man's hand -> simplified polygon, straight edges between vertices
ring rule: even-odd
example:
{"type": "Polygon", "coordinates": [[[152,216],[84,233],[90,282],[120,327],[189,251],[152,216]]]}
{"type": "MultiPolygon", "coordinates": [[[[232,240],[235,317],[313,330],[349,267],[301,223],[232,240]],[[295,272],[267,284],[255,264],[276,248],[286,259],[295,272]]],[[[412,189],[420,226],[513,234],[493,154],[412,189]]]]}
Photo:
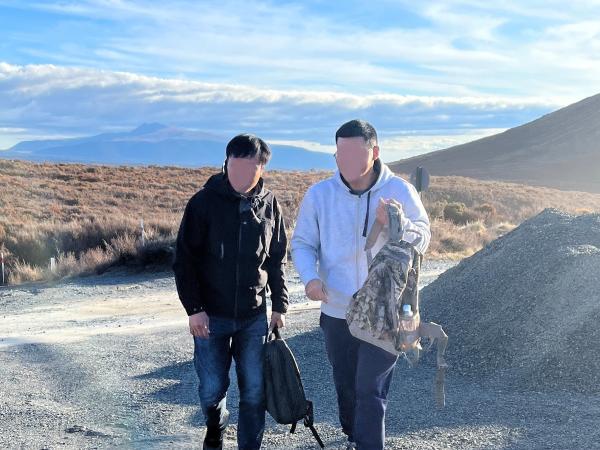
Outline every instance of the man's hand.
{"type": "Polygon", "coordinates": [[[398,200],[392,199],[386,199],[380,198],[379,203],[377,207],[376,214],[376,220],[380,223],[385,226],[389,226],[389,218],[387,210],[387,205],[392,205],[399,209],[401,216],[403,212],[402,204],[397,201],[398,200]]]}
{"type": "Polygon", "coordinates": [[[194,336],[199,337],[204,339],[208,339],[210,331],[209,330],[209,318],[206,312],[202,312],[189,316],[189,325],[190,333],[194,336]]]}
{"type": "Polygon", "coordinates": [[[269,333],[276,327],[280,329],[284,327],[285,327],[285,314],[273,311],[271,315],[271,317],[269,329],[269,333]]]}
{"type": "Polygon", "coordinates": [[[328,300],[326,288],[320,279],[313,279],[307,284],[305,288],[305,292],[307,296],[310,300],[317,301],[321,301],[327,303],[328,300]]]}

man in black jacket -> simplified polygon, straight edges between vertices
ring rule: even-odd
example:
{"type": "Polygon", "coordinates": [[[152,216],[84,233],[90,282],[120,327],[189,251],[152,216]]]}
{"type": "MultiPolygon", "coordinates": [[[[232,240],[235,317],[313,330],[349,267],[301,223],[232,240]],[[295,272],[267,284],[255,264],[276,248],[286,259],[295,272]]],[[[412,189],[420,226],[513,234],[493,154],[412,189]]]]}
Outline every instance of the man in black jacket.
{"type": "Polygon", "coordinates": [[[221,448],[229,414],[226,408],[226,395],[229,384],[229,373],[232,357],[235,361],[240,397],[238,428],[238,448],[243,449],[260,449],[264,430],[265,418],[262,360],[263,346],[269,327],[284,327],[288,298],[284,270],[286,259],[287,241],[282,211],[273,193],[263,187],[262,173],[270,157],[270,149],[263,140],[253,135],[244,134],[234,137],[228,144],[223,172],[210,178],[202,189],[191,198],[186,207],[178,234],[175,262],[173,266],[179,297],[189,317],[190,332],[194,338],[194,364],[199,380],[199,395],[207,426],[204,449],[221,448]],[[266,314],[266,295],[269,288],[271,294],[272,312],[268,328],[266,314]]]}

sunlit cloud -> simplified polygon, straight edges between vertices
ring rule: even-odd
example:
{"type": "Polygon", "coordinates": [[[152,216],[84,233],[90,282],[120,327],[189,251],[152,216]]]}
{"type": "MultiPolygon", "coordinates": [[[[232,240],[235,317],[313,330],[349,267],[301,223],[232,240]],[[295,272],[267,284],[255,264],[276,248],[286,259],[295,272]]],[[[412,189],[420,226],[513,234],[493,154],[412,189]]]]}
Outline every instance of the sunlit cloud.
{"type": "MultiPolygon", "coordinates": [[[[415,145],[420,136],[460,135],[481,134],[480,130],[498,127],[506,128],[531,119],[557,106],[559,100],[530,98],[526,99],[460,97],[406,96],[390,94],[359,95],[327,91],[262,89],[257,87],[161,78],[129,73],[42,65],[20,66],[0,63],[0,96],[5,100],[0,111],[0,127],[20,131],[22,135],[31,136],[37,130],[38,134],[82,135],[135,127],[144,122],[161,122],[168,125],[207,131],[224,137],[243,131],[252,131],[278,142],[312,142],[311,148],[330,152],[335,131],[343,122],[358,117],[371,121],[378,129],[382,139],[393,139],[394,145],[409,152],[409,145],[399,146],[399,142],[410,142],[410,152],[425,150],[431,146],[415,145]]],[[[443,141],[436,137],[421,140],[437,145],[443,141]]],[[[14,131],[9,134],[16,140],[20,134],[14,131]]]]}
{"type": "Polygon", "coordinates": [[[227,136],[242,131],[254,131],[276,142],[302,144],[308,148],[331,153],[335,128],[350,118],[361,117],[375,124],[390,154],[400,157],[460,143],[521,124],[600,91],[600,3],[590,0],[567,3],[551,0],[488,2],[480,0],[444,0],[437,2],[392,1],[348,2],[343,9],[316,0],[296,3],[271,1],[211,0],[204,1],[96,0],[27,2],[0,0],[0,148],[10,146],[19,140],[51,136],[77,136],[132,128],[144,122],[158,122],[227,136]]]}

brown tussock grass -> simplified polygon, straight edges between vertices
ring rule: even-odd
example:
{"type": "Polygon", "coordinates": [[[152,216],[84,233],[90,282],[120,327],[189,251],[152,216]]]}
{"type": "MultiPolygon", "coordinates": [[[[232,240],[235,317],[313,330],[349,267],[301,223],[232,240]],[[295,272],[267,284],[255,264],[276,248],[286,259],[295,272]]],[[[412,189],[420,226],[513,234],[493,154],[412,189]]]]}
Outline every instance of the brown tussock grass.
{"type": "MultiPolygon", "coordinates": [[[[143,167],[40,163],[0,160],[0,249],[4,250],[10,284],[101,272],[119,264],[139,267],[169,267],[172,256],[174,241],[186,202],[217,169],[211,168],[143,167]],[[47,263],[51,257],[56,257],[57,269],[51,274],[47,263]],[[140,219],[144,221],[145,246],[141,245],[140,219]]],[[[469,255],[548,206],[576,214],[600,211],[600,194],[572,192],[500,182],[475,180],[462,177],[432,177],[430,190],[423,194],[423,200],[431,219],[433,239],[428,253],[429,258],[461,258],[469,255]]],[[[284,211],[285,218],[291,233],[302,197],[309,186],[329,176],[328,172],[294,172],[268,171],[265,177],[266,186],[274,191],[284,211]]]]}

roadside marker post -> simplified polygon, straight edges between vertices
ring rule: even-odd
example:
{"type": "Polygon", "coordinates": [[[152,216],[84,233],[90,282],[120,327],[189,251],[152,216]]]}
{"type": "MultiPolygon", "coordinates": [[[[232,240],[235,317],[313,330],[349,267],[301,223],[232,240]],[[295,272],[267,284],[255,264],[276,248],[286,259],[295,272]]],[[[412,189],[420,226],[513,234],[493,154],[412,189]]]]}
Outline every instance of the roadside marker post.
{"type": "Polygon", "coordinates": [[[141,243],[142,247],[145,246],[145,237],[144,222],[143,217],[140,222],[141,230],[141,243]]]}
{"type": "Polygon", "coordinates": [[[410,178],[410,182],[414,185],[420,196],[423,191],[428,190],[430,181],[430,176],[428,171],[424,167],[418,166],[412,173],[410,178]]]}
{"type": "Polygon", "coordinates": [[[2,276],[2,285],[5,285],[5,270],[4,257],[3,252],[0,252],[0,260],[2,276]]]}

